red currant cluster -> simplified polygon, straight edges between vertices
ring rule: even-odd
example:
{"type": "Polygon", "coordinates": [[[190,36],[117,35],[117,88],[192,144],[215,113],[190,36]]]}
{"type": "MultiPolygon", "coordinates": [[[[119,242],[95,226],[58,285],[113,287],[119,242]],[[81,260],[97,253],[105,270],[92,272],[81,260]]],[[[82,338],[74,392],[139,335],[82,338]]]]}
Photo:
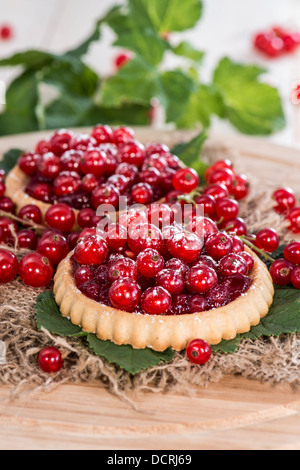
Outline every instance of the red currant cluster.
{"type": "Polygon", "coordinates": [[[290,31],[281,27],[274,27],[270,29],[270,30],[258,33],[254,39],[254,44],[255,48],[267,56],[273,58],[281,56],[288,53],[294,52],[300,44],[300,33],[296,32],[290,31]]]}
{"type": "Polygon", "coordinates": [[[271,264],[270,269],[270,273],[272,277],[274,283],[280,286],[285,286],[289,284],[293,285],[296,289],[300,289],[300,242],[294,241],[285,246],[284,251],[284,257],[276,260],[271,264]]]}
{"type": "Polygon", "coordinates": [[[34,151],[24,153],[19,160],[19,167],[27,175],[29,179],[26,189],[28,195],[37,200],[53,204],[54,202],[65,203],[77,210],[88,208],[96,209],[102,204],[109,204],[114,208],[118,209],[120,197],[126,198],[128,205],[135,204],[148,204],[165,196],[173,187],[173,178],[176,172],[181,166],[178,157],[172,154],[169,148],[160,144],[149,144],[145,146],[135,138],[133,130],[127,127],[119,127],[113,131],[108,125],[99,125],[94,127],[91,134],[78,134],[62,129],[56,132],[47,140],[43,140],[38,143],[34,151]]]}

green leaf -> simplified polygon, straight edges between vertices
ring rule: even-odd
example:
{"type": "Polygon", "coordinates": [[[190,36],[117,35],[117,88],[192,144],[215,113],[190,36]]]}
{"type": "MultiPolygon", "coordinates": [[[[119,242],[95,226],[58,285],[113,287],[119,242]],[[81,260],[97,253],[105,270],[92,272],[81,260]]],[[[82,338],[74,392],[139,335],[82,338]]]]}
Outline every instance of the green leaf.
{"type": "Polygon", "coordinates": [[[87,339],[90,346],[96,355],[103,357],[110,362],[115,364],[131,374],[135,374],[143,370],[157,365],[161,362],[169,362],[173,359],[174,353],[170,348],[163,352],[158,352],[149,348],[143,349],[135,349],[128,345],[117,345],[109,341],[104,341],[100,340],[94,335],[88,335],[87,339]]]}
{"type": "Polygon", "coordinates": [[[87,340],[88,344],[95,354],[104,358],[108,361],[117,365],[131,374],[135,374],[140,371],[156,365],[162,362],[168,362],[173,359],[174,353],[170,348],[160,353],[148,348],[140,350],[132,348],[130,345],[117,345],[109,341],[103,341],[98,339],[96,335],[84,332],[80,327],[72,324],[70,320],[62,316],[56,302],[52,291],[46,291],[39,295],[35,306],[37,326],[39,331],[43,328],[47,329],[50,333],[61,336],[78,337],[82,337],[87,340]]]}
{"type": "Polygon", "coordinates": [[[47,329],[51,333],[62,336],[86,336],[86,333],[83,332],[81,328],[77,326],[72,324],[68,319],[62,316],[58,307],[55,301],[54,295],[52,291],[46,291],[38,296],[37,301],[35,305],[37,326],[40,331],[43,328],[47,329]]]}
{"type": "Polygon", "coordinates": [[[222,340],[219,344],[211,346],[212,352],[219,352],[229,354],[234,354],[237,350],[240,344],[241,339],[241,335],[237,335],[234,339],[230,340],[222,340]]]}
{"type": "Polygon", "coordinates": [[[3,157],[0,162],[0,168],[4,170],[7,175],[14,167],[17,163],[20,156],[23,152],[23,150],[15,148],[12,148],[3,155],[3,157]]]}
{"type": "Polygon", "coordinates": [[[95,26],[91,34],[78,46],[77,47],[66,52],[66,55],[71,56],[78,58],[80,58],[86,54],[87,54],[92,43],[99,40],[101,36],[101,21],[98,21],[95,26]]]}
{"type": "Polygon", "coordinates": [[[237,129],[246,134],[261,135],[268,135],[283,128],[285,124],[285,119],[279,94],[277,89],[265,83],[259,82],[258,77],[266,71],[259,67],[251,65],[245,65],[233,62],[228,58],[223,58],[214,71],[213,82],[221,95],[224,105],[224,117],[228,119],[237,129]]]}
{"type": "Polygon", "coordinates": [[[188,99],[194,88],[194,82],[191,77],[182,71],[178,70],[173,71],[168,71],[161,74],[159,78],[160,84],[159,83],[160,89],[157,94],[157,96],[165,109],[167,122],[173,122],[178,120],[185,110],[188,99]]]}
{"type": "Polygon", "coordinates": [[[173,154],[177,155],[186,166],[193,168],[198,172],[199,176],[203,175],[206,168],[207,168],[207,164],[201,160],[201,154],[204,142],[208,138],[206,131],[201,131],[199,134],[188,142],[183,142],[178,144],[171,150],[173,154]]]}
{"type": "Polygon", "coordinates": [[[202,1],[198,0],[128,0],[130,14],[134,20],[138,22],[143,28],[153,27],[160,33],[175,31],[182,31],[193,28],[201,17],[202,11],[202,1]]]}
{"type": "Polygon", "coordinates": [[[197,64],[201,64],[203,60],[205,53],[204,51],[201,51],[195,48],[192,44],[187,41],[182,41],[176,46],[172,47],[172,52],[177,55],[193,61],[197,63],[197,64]]]}
{"type": "Polygon", "coordinates": [[[4,67],[11,66],[9,67],[16,66],[24,66],[29,69],[36,69],[42,67],[53,60],[53,55],[47,52],[36,50],[26,50],[28,51],[19,52],[9,57],[0,60],[0,66],[4,67]]]}

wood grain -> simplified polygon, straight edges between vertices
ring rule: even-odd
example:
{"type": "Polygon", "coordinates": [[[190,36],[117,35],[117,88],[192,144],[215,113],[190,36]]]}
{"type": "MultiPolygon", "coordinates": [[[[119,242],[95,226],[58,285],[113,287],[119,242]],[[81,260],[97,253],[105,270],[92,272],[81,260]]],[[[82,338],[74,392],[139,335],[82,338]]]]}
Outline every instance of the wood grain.
{"type": "MultiPolygon", "coordinates": [[[[300,388],[294,389],[288,386],[262,384],[239,377],[227,376],[216,384],[194,390],[191,396],[146,393],[138,397],[132,396],[136,409],[112,395],[99,385],[64,385],[52,391],[21,399],[10,400],[11,389],[7,386],[0,386],[0,449],[5,450],[27,449],[38,450],[58,449],[65,450],[77,449],[88,450],[176,450],[225,450],[234,449],[287,450],[300,449],[300,388]]],[[[300,165],[299,150],[271,144],[259,139],[211,136],[207,145],[212,148],[216,145],[227,145],[237,151],[237,165],[263,185],[265,177],[276,185],[289,184],[295,191],[300,192],[300,165]]],[[[158,140],[169,144],[190,138],[191,134],[171,133],[146,129],[135,129],[137,137],[146,140],[158,140]]],[[[30,148],[42,135],[28,134],[0,139],[0,154],[12,147],[30,148]]]]}

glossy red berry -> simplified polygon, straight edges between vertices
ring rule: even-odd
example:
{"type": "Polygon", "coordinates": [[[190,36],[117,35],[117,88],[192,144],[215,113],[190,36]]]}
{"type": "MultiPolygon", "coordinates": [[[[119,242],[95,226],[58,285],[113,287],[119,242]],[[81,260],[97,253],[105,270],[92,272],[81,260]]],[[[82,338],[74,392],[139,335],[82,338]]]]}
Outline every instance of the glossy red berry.
{"type": "Polygon", "coordinates": [[[106,168],[106,157],[104,152],[97,149],[90,148],[86,150],[82,157],[80,165],[80,169],[83,174],[92,174],[99,177],[105,174],[106,168]]]}
{"type": "Polygon", "coordinates": [[[300,233],[300,207],[294,207],[289,213],[286,218],[288,225],[289,230],[294,233],[300,233]]]}
{"type": "Polygon", "coordinates": [[[2,231],[2,240],[4,243],[13,244],[15,241],[15,235],[17,234],[18,230],[18,225],[15,221],[8,217],[0,217],[0,228],[2,231]]]}
{"type": "Polygon", "coordinates": [[[193,233],[186,231],[178,233],[173,233],[167,242],[167,247],[170,253],[173,257],[178,258],[188,263],[195,261],[199,256],[203,247],[203,243],[197,235],[193,233]]]}
{"type": "Polygon", "coordinates": [[[47,203],[51,203],[53,198],[53,193],[51,185],[47,183],[43,182],[37,182],[39,181],[35,182],[29,182],[25,190],[26,193],[33,198],[47,203]]]}
{"type": "Polygon", "coordinates": [[[228,254],[233,251],[233,245],[232,238],[227,234],[223,232],[217,232],[217,233],[210,235],[205,244],[205,249],[207,254],[217,261],[219,260],[228,254]]]}
{"type": "Polygon", "coordinates": [[[234,253],[230,253],[222,258],[219,263],[218,268],[218,272],[221,277],[226,277],[239,273],[245,275],[247,275],[249,270],[248,265],[246,261],[243,257],[238,254],[234,253]]]}
{"type": "Polygon", "coordinates": [[[49,143],[50,149],[55,155],[61,156],[63,153],[72,148],[74,138],[74,134],[70,131],[63,129],[61,129],[57,131],[50,137],[49,143]]]}
{"type": "Polygon", "coordinates": [[[203,294],[208,291],[218,283],[218,276],[215,270],[208,266],[203,264],[199,264],[192,267],[188,272],[185,279],[187,287],[189,291],[194,293],[203,294]]]}
{"type": "Polygon", "coordinates": [[[50,207],[47,211],[45,215],[45,220],[48,226],[54,228],[61,230],[63,232],[71,232],[75,224],[76,220],[74,212],[71,207],[66,204],[62,203],[57,203],[50,207]]]}
{"type": "Polygon", "coordinates": [[[204,311],[208,309],[208,304],[207,300],[205,296],[200,294],[195,294],[190,297],[188,303],[188,307],[189,313],[195,313],[204,311]]]}
{"type": "Polygon", "coordinates": [[[13,28],[9,25],[2,25],[0,28],[0,38],[3,40],[9,40],[13,37],[14,33],[13,32],[13,28]]]}
{"type": "Polygon", "coordinates": [[[40,155],[38,153],[34,152],[26,152],[21,155],[18,161],[19,168],[28,176],[31,176],[35,174],[37,170],[37,166],[40,159],[40,155]]]}
{"type": "Polygon", "coordinates": [[[83,265],[78,267],[74,273],[74,277],[76,285],[79,287],[86,283],[90,281],[94,278],[94,272],[91,266],[87,265],[83,265]]]}
{"type": "Polygon", "coordinates": [[[157,276],[160,271],[164,268],[164,259],[162,255],[158,251],[154,249],[149,248],[139,253],[136,259],[136,263],[138,270],[144,277],[149,278],[153,278],[157,276]]]}
{"type": "Polygon", "coordinates": [[[285,259],[281,258],[272,263],[269,269],[271,275],[274,283],[281,286],[288,285],[290,282],[291,273],[294,267],[294,265],[289,261],[285,259]]]}
{"type": "Polygon", "coordinates": [[[131,192],[132,199],[136,204],[147,205],[151,203],[153,196],[153,191],[151,187],[148,183],[138,183],[132,187],[131,192]]]}
{"type": "Polygon", "coordinates": [[[60,159],[58,156],[51,152],[50,152],[43,154],[40,158],[37,165],[37,169],[38,173],[46,178],[53,179],[57,177],[61,170],[61,166],[60,159]]]}
{"type": "Polygon", "coordinates": [[[122,248],[127,244],[127,231],[125,227],[119,224],[110,224],[107,228],[104,233],[104,237],[110,250],[113,251],[117,251],[122,248]]]}
{"type": "Polygon", "coordinates": [[[63,366],[64,361],[61,352],[55,347],[46,347],[40,351],[38,358],[39,367],[45,372],[48,373],[55,373],[59,371],[63,366]]]}
{"type": "Polygon", "coordinates": [[[215,184],[210,184],[204,188],[202,195],[209,195],[213,197],[216,200],[229,196],[229,192],[226,186],[224,186],[224,184],[213,183],[215,184]]]}
{"type": "Polygon", "coordinates": [[[132,280],[137,281],[138,277],[138,271],[137,266],[135,261],[129,258],[124,257],[117,260],[111,264],[108,270],[108,280],[111,284],[117,280],[127,278],[132,280]]]}
{"type": "Polygon", "coordinates": [[[291,271],[291,275],[290,277],[291,283],[296,289],[300,289],[300,266],[298,266],[292,269],[294,270],[291,271]]]}
{"type": "Polygon", "coordinates": [[[156,279],[156,285],[162,287],[168,291],[172,296],[180,294],[184,291],[185,287],[185,279],[183,274],[178,271],[174,271],[170,269],[163,269],[157,274],[156,279]]]}
{"type": "Polygon", "coordinates": [[[145,158],[145,148],[140,142],[132,140],[133,141],[128,141],[123,143],[119,148],[119,158],[121,162],[130,164],[134,165],[139,168],[141,168],[144,162],[145,158]]]}
{"type": "Polygon", "coordinates": [[[162,287],[158,286],[156,287],[150,287],[142,294],[141,299],[141,304],[142,310],[146,313],[153,315],[158,315],[166,313],[170,308],[172,304],[172,298],[170,293],[162,287]]]}
{"type": "Polygon", "coordinates": [[[229,192],[230,193],[232,193],[233,188],[234,184],[235,176],[234,172],[231,169],[227,168],[222,168],[214,171],[210,176],[208,180],[208,185],[215,184],[220,184],[225,186],[229,192]]]}
{"type": "Polygon", "coordinates": [[[31,204],[24,206],[20,209],[18,216],[23,220],[32,222],[35,224],[40,224],[42,221],[42,214],[40,209],[37,205],[31,204]]]}
{"type": "Polygon", "coordinates": [[[6,188],[4,183],[1,181],[0,182],[0,199],[3,198],[3,197],[5,193],[6,188]]]}
{"type": "Polygon", "coordinates": [[[216,201],[214,197],[208,194],[200,196],[199,196],[195,199],[195,203],[198,205],[203,207],[203,211],[204,215],[205,216],[209,217],[214,215],[216,211],[216,201]]]}
{"type": "Polygon", "coordinates": [[[223,199],[218,199],[216,203],[216,213],[219,219],[227,220],[230,219],[235,218],[238,216],[239,212],[239,204],[236,200],[229,198],[221,198],[223,199]]]}
{"type": "Polygon", "coordinates": [[[177,258],[172,258],[165,262],[165,268],[174,271],[176,271],[185,276],[189,269],[189,268],[188,264],[184,262],[184,261],[177,258]]]}
{"type": "Polygon", "coordinates": [[[80,174],[80,166],[81,160],[84,154],[84,152],[72,149],[63,153],[60,159],[61,169],[62,171],[75,172],[79,174],[80,174]]]}
{"type": "Polygon", "coordinates": [[[76,260],[79,264],[95,265],[99,265],[103,264],[107,257],[109,252],[107,244],[105,240],[97,235],[91,235],[83,238],[76,246],[74,252],[74,256],[76,260]]]}
{"type": "Polygon", "coordinates": [[[245,220],[240,217],[235,217],[237,218],[228,219],[221,223],[221,228],[228,232],[228,233],[232,233],[237,235],[239,236],[248,234],[247,233],[247,226],[245,220]]]}
{"type": "Polygon", "coordinates": [[[133,279],[123,278],[115,281],[111,286],[109,290],[109,298],[112,306],[118,309],[129,312],[133,312],[140,303],[141,295],[141,288],[137,282],[133,279]]]}
{"type": "Polygon", "coordinates": [[[300,265],[300,241],[294,241],[296,242],[292,242],[286,245],[284,249],[284,258],[286,259],[295,265],[300,265]]]}
{"type": "Polygon", "coordinates": [[[19,248],[21,249],[36,250],[38,241],[38,237],[34,231],[28,229],[24,229],[22,230],[21,230],[17,233],[18,243],[19,248]]]}
{"type": "Polygon", "coordinates": [[[5,196],[0,199],[0,210],[11,214],[15,214],[15,210],[16,208],[14,203],[11,199],[11,198],[5,196]]]}
{"type": "Polygon", "coordinates": [[[248,272],[247,274],[251,272],[254,266],[254,260],[252,256],[247,252],[245,251],[241,251],[243,252],[239,252],[239,254],[246,262],[248,266],[248,272]]]}
{"type": "Polygon", "coordinates": [[[39,253],[33,252],[24,256],[20,262],[19,267],[19,273],[20,277],[24,283],[29,286],[38,288],[47,286],[50,282],[52,278],[53,274],[53,268],[49,260],[45,257],[39,253]]]}
{"type": "Polygon", "coordinates": [[[256,239],[255,243],[257,247],[258,248],[271,253],[275,251],[278,248],[279,244],[279,237],[277,233],[274,229],[270,228],[266,228],[259,231],[256,235],[256,239]]]}
{"type": "Polygon", "coordinates": [[[190,168],[182,168],[178,170],[177,170],[173,178],[173,186],[175,190],[178,190],[183,192],[184,193],[189,193],[196,189],[198,187],[199,183],[199,178],[198,174],[194,169],[190,168]]]}
{"type": "Polygon", "coordinates": [[[110,184],[102,184],[95,189],[92,193],[91,198],[91,203],[94,209],[97,210],[99,206],[104,205],[111,205],[113,208],[117,208],[119,204],[120,193],[118,189],[114,186],[110,184]]]}
{"type": "Polygon", "coordinates": [[[272,197],[272,198],[275,202],[274,210],[279,213],[282,214],[288,213],[296,204],[296,197],[294,191],[290,188],[286,187],[284,188],[280,188],[273,192],[272,197]]]}
{"type": "Polygon", "coordinates": [[[209,179],[211,174],[216,170],[226,168],[233,169],[233,163],[228,159],[222,159],[224,160],[219,160],[214,163],[205,170],[204,177],[206,181],[207,183],[209,179]]]}
{"type": "Polygon", "coordinates": [[[186,348],[186,355],[190,362],[194,363],[195,364],[202,365],[208,362],[210,358],[212,353],[210,345],[205,341],[201,339],[195,339],[191,341],[190,341],[186,348]]]}
{"type": "Polygon", "coordinates": [[[109,143],[113,142],[112,141],[113,132],[110,126],[106,125],[98,124],[92,129],[91,136],[96,140],[98,144],[109,143]]]}
{"type": "Polygon", "coordinates": [[[67,255],[69,252],[69,247],[68,243],[66,239],[63,235],[56,234],[52,235],[49,234],[40,238],[37,247],[37,251],[44,256],[48,258],[50,262],[53,266],[57,266],[67,255]]]}
{"type": "Polygon", "coordinates": [[[18,269],[19,265],[18,261],[16,257],[13,253],[8,250],[2,249],[0,249],[0,284],[5,284],[10,282],[13,281],[16,277],[18,273],[18,269]]]}
{"type": "Polygon", "coordinates": [[[161,230],[153,224],[144,223],[137,225],[131,223],[128,234],[128,245],[130,249],[133,253],[137,255],[141,252],[148,248],[156,249],[160,254],[163,247],[163,238],[161,230]]]}
{"type": "Polygon", "coordinates": [[[126,142],[133,141],[134,139],[134,130],[127,126],[122,126],[115,129],[114,129],[112,138],[112,142],[119,147],[120,146],[121,146],[126,142]]]}
{"type": "Polygon", "coordinates": [[[233,182],[232,195],[236,201],[242,200],[243,199],[248,196],[250,188],[250,184],[248,179],[246,175],[240,174],[242,175],[236,175],[234,180],[233,182]]]}

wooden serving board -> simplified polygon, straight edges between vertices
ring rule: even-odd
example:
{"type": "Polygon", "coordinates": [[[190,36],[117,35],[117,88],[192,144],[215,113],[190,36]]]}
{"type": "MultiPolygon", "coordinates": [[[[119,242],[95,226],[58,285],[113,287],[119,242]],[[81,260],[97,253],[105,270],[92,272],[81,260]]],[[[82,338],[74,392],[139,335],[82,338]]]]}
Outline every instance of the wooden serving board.
{"type": "MultiPolygon", "coordinates": [[[[0,449],[5,450],[50,450],[54,449],[69,450],[109,450],[113,456],[115,450],[217,450],[243,449],[259,450],[300,450],[300,388],[293,389],[287,385],[272,386],[233,376],[225,376],[216,384],[194,390],[193,396],[148,393],[134,398],[137,410],[109,393],[103,387],[94,385],[64,385],[48,393],[42,393],[29,398],[10,400],[10,386],[0,386],[0,449]]],[[[206,146],[228,146],[238,153],[236,163],[240,169],[263,185],[265,181],[272,181],[275,187],[288,185],[300,193],[300,150],[276,145],[261,139],[238,137],[211,136],[206,146]]],[[[156,131],[155,129],[135,129],[137,138],[146,141],[159,141],[170,145],[190,138],[194,133],[156,131]]],[[[0,140],[0,154],[11,148],[31,149],[38,139],[50,133],[9,136],[0,140]]]]}

